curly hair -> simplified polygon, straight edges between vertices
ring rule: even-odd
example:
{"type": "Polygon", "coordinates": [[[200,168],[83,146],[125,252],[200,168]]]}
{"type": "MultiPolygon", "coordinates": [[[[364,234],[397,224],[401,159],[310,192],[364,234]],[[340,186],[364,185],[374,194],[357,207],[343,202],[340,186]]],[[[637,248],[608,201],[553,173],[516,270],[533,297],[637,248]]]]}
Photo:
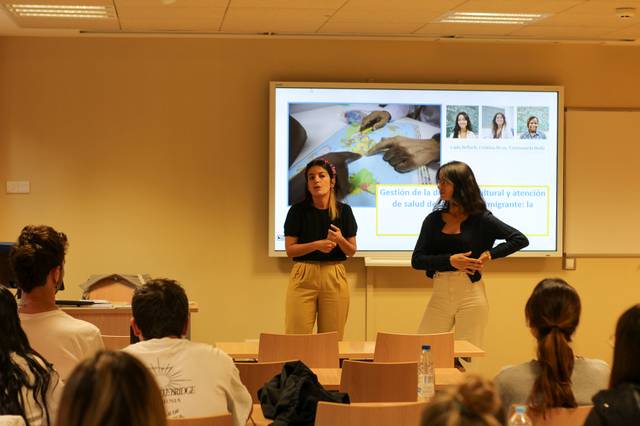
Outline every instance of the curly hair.
{"type": "Polygon", "coordinates": [[[67,238],[65,234],[57,231],[49,226],[41,225],[37,226],[29,225],[23,228],[16,244],[11,248],[10,257],[10,264],[20,289],[28,294],[35,288],[44,285],[48,275],[53,268],[63,265],[68,244],[67,238]]]}
{"type": "Polygon", "coordinates": [[[490,381],[479,376],[469,375],[464,382],[454,390],[439,394],[428,404],[423,413],[421,426],[498,426],[502,424],[497,417],[500,413],[501,403],[494,384],[490,381]]]}

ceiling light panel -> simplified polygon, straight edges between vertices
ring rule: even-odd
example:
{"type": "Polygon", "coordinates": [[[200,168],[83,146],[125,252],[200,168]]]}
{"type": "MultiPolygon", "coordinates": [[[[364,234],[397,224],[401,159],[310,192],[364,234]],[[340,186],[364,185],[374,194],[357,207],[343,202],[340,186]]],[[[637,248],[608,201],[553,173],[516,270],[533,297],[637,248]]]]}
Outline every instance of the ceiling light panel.
{"type": "Polygon", "coordinates": [[[4,4],[8,11],[20,18],[51,18],[90,19],[115,19],[116,15],[114,7],[106,5],[67,5],[45,4],[34,4],[30,3],[18,4],[14,3],[12,4],[4,4]]]}
{"type": "Polygon", "coordinates": [[[550,14],[538,13],[505,13],[483,12],[460,12],[452,11],[434,20],[433,23],[452,23],[475,24],[504,24],[517,25],[530,24],[545,18],[550,14]]]}

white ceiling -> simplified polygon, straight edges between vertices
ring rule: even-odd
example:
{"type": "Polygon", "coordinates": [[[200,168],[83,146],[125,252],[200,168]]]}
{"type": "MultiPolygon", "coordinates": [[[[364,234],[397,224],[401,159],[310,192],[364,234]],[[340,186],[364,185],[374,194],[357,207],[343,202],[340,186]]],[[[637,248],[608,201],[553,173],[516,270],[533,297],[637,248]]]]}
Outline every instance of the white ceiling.
{"type": "MultiPolygon", "coordinates": [[[[85,36],[94,34],[215,36],[230,37],[256,36],[275,37],[335,37],[498,40],[635,44],[640,44],[640,0],[368,0],[17,0],[26,3],[39,4],[55,4],[108,5],[116,10],[116,18],[106,20],[49,18],[18,18],[0,6],[0,35],[25,36],[85,36]],[[550,15],[542,20],[526,25],[472,24],[456,24],[434,23],[437,18],[451,11],[522,13],[542,13],[550,15]],[[616,7],[638,8],[638,15],[627,19],[617,18],[616,7]]],[[[0,0],[0,5],[15,3],[16,0],[0,0]]]]}

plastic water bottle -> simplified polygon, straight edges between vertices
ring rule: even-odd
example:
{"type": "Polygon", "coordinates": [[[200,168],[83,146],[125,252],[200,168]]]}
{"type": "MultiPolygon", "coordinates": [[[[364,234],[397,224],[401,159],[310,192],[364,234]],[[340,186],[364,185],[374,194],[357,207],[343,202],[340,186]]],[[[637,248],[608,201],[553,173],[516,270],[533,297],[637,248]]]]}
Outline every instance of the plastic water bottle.
{"type": "Polygon", "coordinates": [[[510,418],[508,424],[510,426],[533,426],[532,420],[528,416],[526,412],[528,408],[524,405],[516,405],[514,410],[515,410],[514,414],[510,418]]]}
{"type": "Polygon", "coordinates": [[[431,346],[427,344],[423,345],[418,364],[418,388],[417,397],[418,401],[424,401],[432,398],[435,394],[435,377],[433,363],[431,357],[431,346]]]}

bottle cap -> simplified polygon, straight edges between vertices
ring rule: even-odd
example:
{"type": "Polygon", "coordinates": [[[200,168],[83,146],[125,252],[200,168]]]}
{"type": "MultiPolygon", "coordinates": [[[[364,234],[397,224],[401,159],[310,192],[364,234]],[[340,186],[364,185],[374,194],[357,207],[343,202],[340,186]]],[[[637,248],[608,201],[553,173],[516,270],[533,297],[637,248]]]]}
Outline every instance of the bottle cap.
{"type": "Polygon", "coordinates": [[[518,413],[525,413],[527,409],[528,408],[524,405],[516,405],[515,408],[515,412],[518,413]]]}
{"type": "Polygon", "coordinates": [[[431,345],[427,344],[423,344],[422,346],[422,350],[425,351],[425,350],[429,351],[431,349],[431,345]]]}

